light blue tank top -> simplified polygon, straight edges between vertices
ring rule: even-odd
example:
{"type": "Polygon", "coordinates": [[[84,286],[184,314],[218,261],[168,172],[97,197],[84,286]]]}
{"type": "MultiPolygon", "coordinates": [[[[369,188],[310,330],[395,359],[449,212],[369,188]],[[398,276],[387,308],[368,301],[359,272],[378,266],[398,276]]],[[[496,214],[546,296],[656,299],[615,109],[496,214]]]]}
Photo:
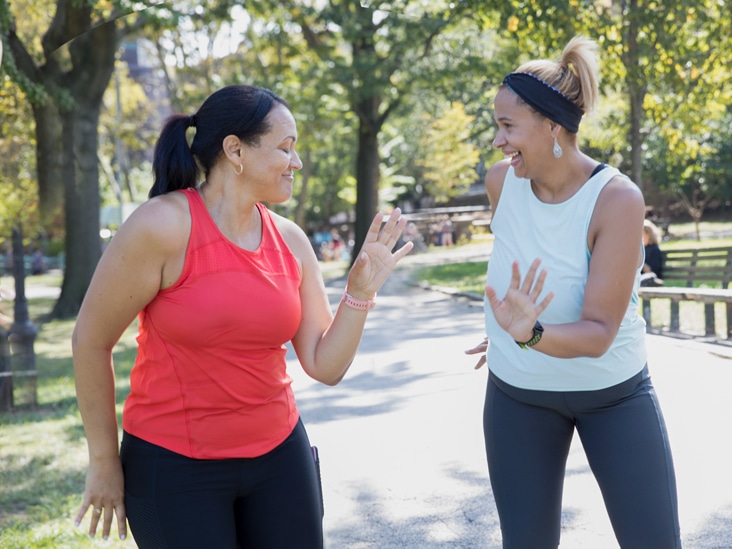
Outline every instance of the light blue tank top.
{"type": "MultiPolygon", "coordinates": [[[[513,261],[517,260],[523,277],[535,258],[539,257],[548,273],[540,300],[550,291],[555,291],[555,297],[538,319],[545,325],[571,323],[579,320],[589,271],[590,253],[587,244],[588,230],[598,196],[606,184],[620,173],[616,168],[606,167],[589,179],[576,194],[563,203],[549,204],[539,201],[534,194],[529,180],[515,177],[513,168],[509,168],[491,224],[495,240],[487,271],[487,282],[496,289],[499,298],[504,296],[509,286],[513,261]]],[[[606,353],[599,357],[556,358],[532,349],[522,350],[507,332],[497,325],[488,301],[484,303],[486,330],[490,343],[487,359],[490,370],[503,381],[516,387],[534,390],[571,391],[604,389],[624,381],[641,371],[646,363],[645,322],[638,312],[639,269],[631,298],[616,338],[606,353]]]]}

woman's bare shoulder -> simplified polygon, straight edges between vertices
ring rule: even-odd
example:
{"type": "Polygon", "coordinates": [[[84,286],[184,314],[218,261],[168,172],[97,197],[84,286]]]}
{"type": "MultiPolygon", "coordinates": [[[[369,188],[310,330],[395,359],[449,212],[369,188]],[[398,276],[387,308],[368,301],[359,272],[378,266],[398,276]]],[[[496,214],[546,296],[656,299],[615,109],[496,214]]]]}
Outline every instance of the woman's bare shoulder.
{"type": "Polygon", "coordinates": [[[504,159],[495,163],[488,169],[484,178],[484,183],[489,200],[494,211],[498,203],[506,175],[510,166],[510,159],[504,159]]]}
{"type": "Polygon", "coordinates": [[[147,244],[169,249],[187,245],[191,223],[188,202],[183,193],[173,192],[149,199],[138,207],[123,224],[120,230],[122,234],[129,233],[145,240],[147,244]]]}

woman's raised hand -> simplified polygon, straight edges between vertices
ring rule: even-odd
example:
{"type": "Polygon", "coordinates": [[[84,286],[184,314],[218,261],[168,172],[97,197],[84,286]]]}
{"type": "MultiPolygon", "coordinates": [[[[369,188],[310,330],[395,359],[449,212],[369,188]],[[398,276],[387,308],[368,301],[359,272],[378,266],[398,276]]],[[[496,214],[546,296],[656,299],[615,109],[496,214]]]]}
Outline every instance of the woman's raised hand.
{"type": "Polygon", "coordinates": [[[351,267],[348,278],[348,292],[355,297],[361,299],[372,299],[391,273],[398,261],[410,252],[414,243],[408,242],[396,251],[392,252],[408,221],[402,217],[400,208],[395,208],[382,228],[384,214],[380,212],[374,217],[358,256],[351,267]]]}
{"type": "Polygon", "coordinates": [[[491,286],[487,285],[485,289],[486,294],[497,323],[512,336],[514,340],[522,342],[530,340],[533,334],[533,328],[539,316],[546,308],[554,297],[554,292],[549,292],[540,303],[536,303],[542,292],[547,271],[543,268],[537,278],[536,274],[542,261],[537,258],[532,263],[523,281],[521,279],[518,262],[513,262],[511,282],[503,299],[498,299],[496,292],[491,286]]]}

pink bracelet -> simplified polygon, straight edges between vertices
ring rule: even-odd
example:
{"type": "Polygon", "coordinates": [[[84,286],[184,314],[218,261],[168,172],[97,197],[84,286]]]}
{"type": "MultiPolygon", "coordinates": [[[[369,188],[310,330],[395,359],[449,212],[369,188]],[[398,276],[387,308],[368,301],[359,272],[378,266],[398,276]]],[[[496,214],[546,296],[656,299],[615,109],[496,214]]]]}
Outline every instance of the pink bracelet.
{"type": "Polygon", "coordinates": [[[350,307],[355,309],[369,311],[375,307],[375,299],[369,299],[367,300],[356,298],[348,293],[347,290],[345,290],[342,299],[342,303],[350,307]]]}

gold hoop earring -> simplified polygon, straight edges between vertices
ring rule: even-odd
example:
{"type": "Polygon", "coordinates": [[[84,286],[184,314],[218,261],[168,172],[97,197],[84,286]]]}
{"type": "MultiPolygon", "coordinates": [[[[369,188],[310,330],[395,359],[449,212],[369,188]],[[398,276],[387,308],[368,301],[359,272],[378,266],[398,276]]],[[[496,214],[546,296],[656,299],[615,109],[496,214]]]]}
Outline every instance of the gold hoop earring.
{"type": "Polygon", "coordinates": [[[243,165],[240,163],[238,167],[238,170],[235,169],[234,172],[236,175],[241,175],[243,171],[243,165]]]}

